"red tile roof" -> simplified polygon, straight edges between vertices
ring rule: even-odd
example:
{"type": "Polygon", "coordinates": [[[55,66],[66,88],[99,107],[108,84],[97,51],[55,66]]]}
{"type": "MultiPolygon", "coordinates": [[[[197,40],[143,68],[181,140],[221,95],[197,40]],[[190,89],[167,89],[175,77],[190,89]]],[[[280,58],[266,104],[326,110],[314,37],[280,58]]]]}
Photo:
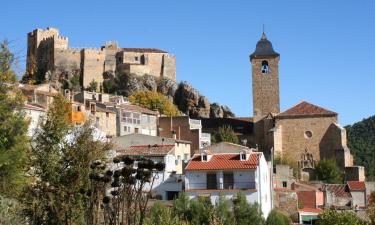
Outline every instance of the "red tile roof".
{"type": "Polygon", "coordinates": [[[297,211],[302,212],[309,212],[316,213],[320,213],[324,210],[317,208],[309,208],[308,207],[300,209],[297,211]]]}
{"type": "Polygon", "coordinates": [[[137,146],[132,146],[128,148],[124,149],[118,149],[117,152],[118,154],[123,155],[146,155],[150,156],[152,155],[157,156],[161,156],[166,155],[172,151],[173,150],[174,150],[175,145],[141,145],[137,146]]]}
{"type": "Polygon", "coordinates": [[[331,192],[337,197],[351,198],[351,196],[350,192],[347,191],[346,186],[345,184],[324,184],[322,187],[322,191],[327,191],[331,192]]]}
{"type": "Polygon", "coordinates": [[[251,153],[248,160],[244,161],[240,161],[240,154],[222,154],[216,154],[212,155],[208,162],[201,161],[201,155],[199,154],[194,155],[192,159],[187,166],[185,170],[218,170],[241,169],[254,169],[258,166],[259,162],[260,153],[251,153]]]}
{"type": "Polygon", "coordinates": [[[310,208],[316,208],[316,192],[314,191],[299,191],[301,192],[297,192],[298,200],[299,203],[305,207],[310,208]]]}
{"type": "Polygon", "coordinates": [[[304,101],[287,110],[283,112],[276,115],[277,118],[284,117],[305,116],[335,116],[338,114],[336,113],[323,108],[304,101]]]}
{"type": "Polygon", "coordinates": [[[353,191],[361,191],[366,189],[366,187],[365,182],[361,181],[348,181],[347,183],[350,190],[353,191]]]}
{"type": "Polygon", "coordinates": [[[159,49],[153,48],[122,48],[121,50],[125,52],[129,52],[146,53],[166,53],[168,52],[159,49]]]}
{"type": "Polygon", "coordinates": [[[156,115],[159,114],[155,111],[150,110],[146,108],[141,107],[141,106],[129,104],[122,104],[118,106],[119,108],[127,110],[133,112],[139,112],[145,114],[156,115]]]}

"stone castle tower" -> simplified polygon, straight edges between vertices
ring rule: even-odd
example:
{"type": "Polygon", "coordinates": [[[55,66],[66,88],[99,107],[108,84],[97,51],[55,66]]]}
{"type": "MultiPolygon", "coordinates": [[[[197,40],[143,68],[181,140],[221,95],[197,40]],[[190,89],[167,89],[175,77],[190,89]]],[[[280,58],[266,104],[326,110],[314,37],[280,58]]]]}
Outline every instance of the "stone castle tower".
{"type": "Polygon", "coordinates": [[[261,38],[258,42],[255,50],[250,56],[250,61],[252,65],[252,79],[253,101],[253,114],[255,121],[262,118],[270,113],[276,114],[280,112],[279,80],[279,71],[278,67],[279,63],[279,54],[275,52],[270,41],[266,37],[265,33],[263,33],[261,38]]]}
{"type": "Polygon", "coordinates": [[[58,76],[61,75],[80,74],[82,88],[87,88],[94,79],[100,87],[103,81],[103,73],[108,72],[128,73],[140,76],[146,74],[154,76],[158,78],[166,78],[176,80],[176,59],[174,55],[159,49],[151,48],[120,48],[116,41],[111,41],[99,48],[71,48],[68,44],[68,38],[61,36],[58,29],[50,27],[44,30],[42,29],[36,29],[28,34],[27,65],[27,70],[30,71],[36,66],[38,74],[44,74],[48,71],[58,76]]]}

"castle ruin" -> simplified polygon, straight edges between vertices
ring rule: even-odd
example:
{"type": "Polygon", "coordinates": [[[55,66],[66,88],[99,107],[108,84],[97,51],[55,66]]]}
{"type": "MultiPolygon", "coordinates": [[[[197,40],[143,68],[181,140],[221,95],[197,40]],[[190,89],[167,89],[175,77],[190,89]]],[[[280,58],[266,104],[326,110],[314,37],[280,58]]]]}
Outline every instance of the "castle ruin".
{"type": "Polygon", "coordinates": [[[68,38],[60,35],[58,29],[50,27],[44,30],[42,29],[36,29],[28,34],[27,47],[27,71],[32,70],[32,67],[36,67],[38,74],[44,74],[48,71],[58,75],[65,74],[78,74],[80,75],[83,88],[87,88],[94,79],[100,87],[103,81],[103,73],[107,72],[118,73],[128,73],[141,76],[147,74],[160,78],[168,78],[176,81],[176,60],[175,56],[163,50],[151,48],[119,48],[117,42],[113,41],[108,42],[100,48],[70,48],[68,44],[68,38]]]}

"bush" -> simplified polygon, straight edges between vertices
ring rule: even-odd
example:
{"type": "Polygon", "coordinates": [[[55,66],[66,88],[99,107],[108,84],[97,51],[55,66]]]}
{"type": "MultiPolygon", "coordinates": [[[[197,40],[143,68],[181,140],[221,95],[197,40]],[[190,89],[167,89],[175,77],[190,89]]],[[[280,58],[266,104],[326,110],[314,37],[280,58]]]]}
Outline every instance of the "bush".
{"type": "Polygon", "coordinates": [[[355,213],[351,212],[345,212],[347,211],[340,212],[333,210],[327,210],[318,217],[317,225],[360,225],[364,224],[356,215],[355,213]]]}
{"type": "Polygon", "coordinates": [[[213,134],[212,137],[212,143],[227,142],[238,144],[239,142],[239,140],[234,131],[232,127],[228,125],[223,125],[225,126],[219,127],[218,131],[213,134]]]}
{"type": "Polygon", "coordinates": [[[273,210],[272,210],[270,214],[269,214],[265,224],[268,225],[289,225],[291,222],[290,218],[282,213],[275,209],[273,210]]]}

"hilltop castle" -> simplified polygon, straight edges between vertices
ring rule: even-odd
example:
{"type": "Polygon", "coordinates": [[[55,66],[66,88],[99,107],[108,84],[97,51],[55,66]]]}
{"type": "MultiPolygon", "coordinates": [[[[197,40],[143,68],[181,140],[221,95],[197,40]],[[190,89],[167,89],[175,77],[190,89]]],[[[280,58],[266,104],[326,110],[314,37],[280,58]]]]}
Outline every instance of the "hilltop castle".
{"type": "Polygon", "coordinates": [[[60,36],[58,28],[48,28],[46,29],[36,29],[28,34],[27,47],[27,68],[29,72],[32,67],[37,67],[39,74],[44,74],[48,71],[58,75],[60,74],[79,73],[84,88],[88,87],[91,81],[95,80],[100,86],[103,81],[103,72],[122,72],[134,74],[140,76],[146,74],[161,78],[168,78],[174,80],[176,79],[176,60],[175,56],[159,49],[149,48],[119,48],[117,42],[113,41],[108,42],[100,48],[70,48],[68,44],[68,38],[60,36]]]}

